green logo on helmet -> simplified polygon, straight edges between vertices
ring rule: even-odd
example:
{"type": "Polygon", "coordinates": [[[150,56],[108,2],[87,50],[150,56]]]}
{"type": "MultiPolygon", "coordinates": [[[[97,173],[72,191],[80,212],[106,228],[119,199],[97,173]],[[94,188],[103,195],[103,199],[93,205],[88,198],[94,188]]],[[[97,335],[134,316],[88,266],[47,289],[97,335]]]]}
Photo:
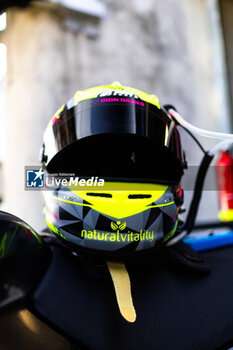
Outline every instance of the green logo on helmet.
{"type": "Polygon", "coordinates": [[[125,222],[121,224],[120,220],[119,222],[118,220],[115,224],[115,222],[111,222],[111,227],[114,231],[117,230],[117,232],[124,230],[126,226],[126,222],[125,222]]]}

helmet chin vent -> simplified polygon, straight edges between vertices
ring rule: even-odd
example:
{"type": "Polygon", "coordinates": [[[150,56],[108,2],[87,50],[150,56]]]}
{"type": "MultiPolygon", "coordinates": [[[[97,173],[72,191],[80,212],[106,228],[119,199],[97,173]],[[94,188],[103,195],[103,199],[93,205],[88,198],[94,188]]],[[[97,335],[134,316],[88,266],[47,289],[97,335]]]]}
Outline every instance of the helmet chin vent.
{"type": "Polygon", "coordinates": [[[127,197],[130,199],[140,199],[151,198],[152,196],[148,194],[138,194],[132,195],[132,194],[127,197]]]}
{"type": "Polygon", "coordinates": [[[86,193],[86,195],[95,197],[99,197],[112,198],[112,195],[107,193],[99,193],[95,192],[97,193],[93,192],[95,193],[86,193]]]}

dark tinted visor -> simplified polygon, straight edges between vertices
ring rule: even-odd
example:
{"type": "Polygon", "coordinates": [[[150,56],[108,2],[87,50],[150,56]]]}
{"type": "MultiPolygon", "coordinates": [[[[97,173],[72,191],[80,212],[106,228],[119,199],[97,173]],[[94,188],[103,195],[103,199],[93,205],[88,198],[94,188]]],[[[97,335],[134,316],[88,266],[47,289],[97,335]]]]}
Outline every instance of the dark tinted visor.
{"type": "Polygon", "coordinates": [[[99,98],[83,101],[73,108],[65,108],[60,114],[60,118],[54,118],[49,136],[53,138],[51,151],[49,147],[49,143],[45,138],[45,153],[48,157],[47,170],[51,172],[72,172],[80,176],[97,176],[136,179],[150,179],[163,181],[166,176],[166,181],[171,182],[172,178],[176,183],[182,174],[182,155],[179,134],[174,123],[164,111],[151,104],[137,100],[119,97],[99,98]]]}

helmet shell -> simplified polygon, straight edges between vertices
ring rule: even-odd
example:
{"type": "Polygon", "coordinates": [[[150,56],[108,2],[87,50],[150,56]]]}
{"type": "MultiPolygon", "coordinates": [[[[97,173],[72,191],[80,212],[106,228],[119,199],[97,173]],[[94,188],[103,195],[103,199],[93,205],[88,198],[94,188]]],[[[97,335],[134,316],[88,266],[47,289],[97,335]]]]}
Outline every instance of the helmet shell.
{"type": "Polygon", "coordinates": [[[77,176],[92,177],[102,177],[106,182],[102,190],[58,187],[52,191],[44,190],[44,212],[47,225],[53,233],[75,248],[92,252],[101,252],[115,255],[136,253],[153,249],[159,244],[164,244],[175,234],[178,222],[178,214],[181,203],[176,201],[176,194],[183,171],[183,159],[181,143],[179,133],[175,123],[164,109],[160,107],[158,97],[130,87],[122,86],[119,82],[115,82],[110,85],[104,85],[76,92],[73,98],[60,108],[52,118],[45,132],[42,153],[42,164],[48,173],[73,173],[77,176]]]}

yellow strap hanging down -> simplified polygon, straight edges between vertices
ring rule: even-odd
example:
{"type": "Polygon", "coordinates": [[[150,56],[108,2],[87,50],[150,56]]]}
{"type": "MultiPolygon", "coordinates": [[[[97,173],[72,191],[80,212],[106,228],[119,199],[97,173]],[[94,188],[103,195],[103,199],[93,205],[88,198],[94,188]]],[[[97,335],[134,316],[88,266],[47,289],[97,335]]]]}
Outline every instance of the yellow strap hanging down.
{"type": "Polygon", "coordinates": [[[136,318],[136,312],[133,303],[131,292],[131,287],[129,275],[127,271],[124,263],[120,262],[110,262],[108,261],[107,263],[113,282],[117,300],[120,311],[123,317],[129,322],[135,322],[136,318]]]}

